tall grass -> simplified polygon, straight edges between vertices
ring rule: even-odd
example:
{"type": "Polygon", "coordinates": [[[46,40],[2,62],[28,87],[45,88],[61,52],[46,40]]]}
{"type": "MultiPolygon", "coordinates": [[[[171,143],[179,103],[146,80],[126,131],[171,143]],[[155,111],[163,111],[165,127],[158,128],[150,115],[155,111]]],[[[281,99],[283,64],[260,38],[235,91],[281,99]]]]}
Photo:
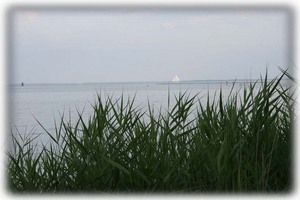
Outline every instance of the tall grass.
{"type": "Polygon", "coordinates": [[[105,100],[99,95],[97,101],[93,107],[94,112],[88,120],[82,119],[82,114],[78,112],[79,119],[75,124],[62,118],[55,128],[55,132],[51,133],[44,129],[51,139],[51,143],[40,148],[33,144],[34,137],[23,138],[13,133],[13,151],[8,151],[7,169],[8,173],[8,188],[15,192],[117,192],[269,192],[273,191],[282,192],[290,191],[292,184],[292,157],[291,149],[294,97],[293,91],[281,85],[281,81],[285,74],[269,82],[266,75],[262,80],[263,84],[254,83],[239,93],[232,92],[225,101],[221,90],[218,96],[213,101],[207,100],[206,104],[202,105],[200,99],[187,93],[176,95],[176,105],[155,112],[149,101],[147,109],[138,108],[134,106],[134,99],[127,99],[123,96],[116,100],[109,98],[105,100]]]}

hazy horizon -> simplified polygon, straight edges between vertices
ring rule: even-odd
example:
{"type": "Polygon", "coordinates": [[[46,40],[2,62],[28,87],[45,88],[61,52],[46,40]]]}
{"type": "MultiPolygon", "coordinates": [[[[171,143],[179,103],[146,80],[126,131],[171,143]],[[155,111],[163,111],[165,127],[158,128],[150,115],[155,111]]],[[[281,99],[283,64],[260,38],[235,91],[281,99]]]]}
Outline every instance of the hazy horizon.
{"type": "MultiPolygon", "coordinates": [[[[213,79],[185,80],[181,80],[178,82],[173,82],[172,80],[162,81],[157,81],[153,80],[151,81],[120,81],[94,82],[28,82],[12,83],[7,84],[10,85],[20,85],[23,83],[25,87],[25,85],[48,85],[72,84],[76,85],[77,83],[78,85],[85,84],[123,84],[121,83],[128,84],[133,84],[138,83],[136,84],[143,83],[156,83],[154,84],[161,83],[181,84],[197,83],[201,83],[205,84],[209,82],[212,83],[218,83],[222,82],[223,83],[227,81],[228,82],[241,82],[241,83],[245,82],[245,83],[250,81],[252,82],[259,81],[263,81],[265,77],[261,76],[260,78],[244,79],[213,79]]],[[[290,79],[286,77],[283,77],[282,80],[285,80],[290,81],[290,79]]],[[[273,76],[272,78],[267,78],[268,82],[274,79],[273,76]]]]}
{"type": "Polygon", "coordinates": [[[71,83],[128,82],[171,81],[176,74],[182,80],[217,80],[240,79],[257,79],[267,71],[270,78],[274,77],[280,74],[279,66],[285,69],[291,64],[292,55],[290,34],[291,14],[287,9],[266,10],[244,9],[217,11],[206,9],[178,10],[150,9],[129,9],[131,8],[104,10],[60,10],[32,8],[21,8],[10,10],[11,19],[10,24],[11,63],[10,67],[11,78],[8,82],[13,84],[28,83],[71,83]]]}

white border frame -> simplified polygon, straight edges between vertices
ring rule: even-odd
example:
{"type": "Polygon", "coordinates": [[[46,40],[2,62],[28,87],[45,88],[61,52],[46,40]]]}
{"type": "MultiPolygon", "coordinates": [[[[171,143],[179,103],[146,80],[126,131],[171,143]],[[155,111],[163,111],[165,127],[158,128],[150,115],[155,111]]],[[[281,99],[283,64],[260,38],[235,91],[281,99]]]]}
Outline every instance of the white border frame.
{"type": "MultiPolygon", "coordinates": [[[[19,5],[32,6],[36,5],[47,6],[53,5],[58,6],[86,6],[98,4],[101,6],[109,5],[114,6],[122,5],[131,6],[137,5],[144,6],[189,6],[193,5],[204,6],[290,6],[294,11],[294,43],[294,62],[296,66],[296,79],[299,80],[298,60],[297,62],[298,54],[299,41],[297,38],[299,31],[299,16],[298,14],[300,6],[299,0],[288,0],[284,1],[276,0],[267,0],[261,1],[257,0],[247,1],[210,0],[212,1],[188,0],[185,1],[181,0],[142,0],[144,1],[136,0],[89,0],[85,1],[75,0],[71,1],[65,0],[47,0],[43,1],[35,0],[0,0],[0,13],[1,17],[0,28],[1,32],[0,37],[0,109],[0,179],[0,195],[1,199],[18,199],[49,198],[54,197],[58,199],[79,199],[88,197],[80,194],[72,195],[53,195],[49,196],[33,195],[17,195],[9,194],[6,188],[6,184],[5,167],[6,163],[5,154],[5,142],[7,129],[7,94],[6,87],[8,76],[6,67],[7,61],[7,51],[6,38],[7,18],[6,20],[7,10],[12,6],[19,5]]],[[[163,199],[180,198],[189,199],[203,197],[209,199],[218,199],[223,196],[226,199],[233,199],[231,198],[244,199],[265,199],[284,198],[298,199],[299,193],[299,173],[297,172],[299,168],[299,148],[298,146],[300,137],[297,135],[299,128],[298,122],[296,120],[294,130],[294,153],[293,157],[295,158],[294,165],[294,185],[290,194],[282,195],[278,194],[262,195],[258,194],[244,195],[227,195],[221,194],[211,195],[207,194],[203,195],[192,195],[194,196],[186,195],[135,195],[104,195],[88,195],[89,199],[99,198],[104,199],[111,199],[132,198],[137,199],[144,198],[163,199]]],[[[299,106],[295,106],[297,116],[299,116],[299,106]]],[[[298,95],[298,88],[296,96],[298,95]]]]}

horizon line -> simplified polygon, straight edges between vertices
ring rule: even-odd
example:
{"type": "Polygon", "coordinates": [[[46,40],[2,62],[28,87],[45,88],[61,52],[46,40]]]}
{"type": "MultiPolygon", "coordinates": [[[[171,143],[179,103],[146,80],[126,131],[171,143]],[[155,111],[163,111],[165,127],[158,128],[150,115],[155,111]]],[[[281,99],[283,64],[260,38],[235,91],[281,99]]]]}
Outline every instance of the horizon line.
{"type": "MultiPolygon", "coordinates": [[[[246,82],[250,82],[264,80],[264,78],[256,78],[249,79],[245,78],[241,79],[234,79],[230,78],[232,79],[201,79],[185,80],[181,80],[178,82],[173,82],[172,80],[166,81],[106,81],[100,82],[102,81],[81,82],[30,82],[10,83],[6,84],[9,85],[21,85],[22,83],[27,84],[33,85],[34,84],[40,84],[44,85],[49,84],[111,84],[130,83],[165,83],[176,84],[194,82],[227,82],[241,82],[239,81],[246,82]]],[[[275,78],[267,78],[267,80],[272,80],[275,78]]],[[[287,78],[282,78],[282,80],[290,80],[287,78]]]]}

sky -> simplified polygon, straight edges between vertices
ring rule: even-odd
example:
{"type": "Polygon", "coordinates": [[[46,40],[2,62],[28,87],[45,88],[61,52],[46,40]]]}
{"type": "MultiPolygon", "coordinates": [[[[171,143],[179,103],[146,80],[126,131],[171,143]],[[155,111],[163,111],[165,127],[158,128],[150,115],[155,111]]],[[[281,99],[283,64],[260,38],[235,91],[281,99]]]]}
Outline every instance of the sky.
{"type": "Polygon", "coordinates": [[[29,9],[11,9],[10,31],[11,53],[11,78],[10,83],[71,83],[104,82],[151,81],[170,81],[177,74],[181,80],[257,79],[267,71],[270,78],[274,77],[280,74],[278,67],[287,68],[290,64],[291,55],[290,21],[291,13],[285,9],[269,10],[241,9],[221,10],[199,9],[188,9],[166,10],[158,8],[154,9],[138,9],[122,8],[116,9],[66,10],[62,9],[58,10],[33,8],[29,9]]]}

